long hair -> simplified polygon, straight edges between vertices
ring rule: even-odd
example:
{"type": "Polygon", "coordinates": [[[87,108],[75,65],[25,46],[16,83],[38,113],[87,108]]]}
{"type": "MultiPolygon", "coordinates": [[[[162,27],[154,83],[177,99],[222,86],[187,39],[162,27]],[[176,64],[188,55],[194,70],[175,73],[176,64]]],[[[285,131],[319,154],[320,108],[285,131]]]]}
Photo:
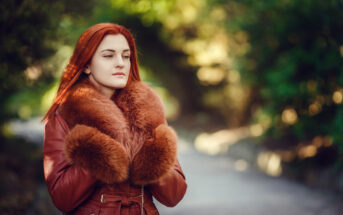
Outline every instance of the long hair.
{"type": "Polygon", "coordinates": [[[89,64],[96,50],[103,39],[106,35],[111,34],[122,34],[126,39],[129,45],[130,51],[131,52],[130,59],[131,64],[127,87],[131,81],[140,81],[137,58],[136,53],[136,49],[134,39],[132,35],[129,30],[122,26],[117,24],[109,23],[100,23],[92,26],[82,33],[77,43],[72,56],[70,59],[68,64],[64,70],[60,83],[56,97],[53,103],[50,108],[47,112],[42,121],[46,121],[50,119],[54,114],[58,107],[66,96],[70,89],[80,77],[84,70],[84,67],[89,64]]]}

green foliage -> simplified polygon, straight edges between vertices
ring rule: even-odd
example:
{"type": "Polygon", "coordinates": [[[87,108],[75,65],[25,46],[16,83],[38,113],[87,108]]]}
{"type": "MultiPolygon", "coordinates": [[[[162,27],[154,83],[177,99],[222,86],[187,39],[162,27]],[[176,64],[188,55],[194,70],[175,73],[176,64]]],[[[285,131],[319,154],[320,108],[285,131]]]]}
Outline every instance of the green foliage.
{"type": "MultiPolygon", "coordinates": [[[[58,47],[58,43],[61,39],[61,34],[66,35],[63,26],[59,28],[62,18],[69,16],[73,16],[75,21],[80,21],[79,17],[91,9],[93,1],[81,1],[66,1],[20,0],[6,0],[1,2],[0,9],[0,24],[1,28],[0,39],[0,49],[2,50],[0,54],[0,80],[1,84],[0,91],[0,105],[1,109],[0,116],[0,125],[4,122],[18,115],[18,110],[23,106],[28,106],[32,109],[38,110],[39,99],[38,95],[42,94],[53,80],[54,70],[42,62],[54,54],[58,47]]],[[[38,111],[33,111],[33,113],[38,113],[38,111]]]]}
{"type": "Polygon", "coordinates": [[[34,1],[30,0],[14,1],[7,0],[0,7],[0,23],[3,29],[0,39],[0,47],[3,51],[0,55],[0,80],[2,84],[0,92],[1,120],[23,115],[39,113],[39,99],[55,79],[61,75],[55,72],[60,70],[68,51],[62,50],[71,50],[80,34],[88,27],[98,22],[115,22],[126,26],[132,31],[136,38],[140,63],[146,72],[143,76],[148,80],[160,80],[179,101],[181,110],[192,112],[209,108],[220,110],[228,121],[236,116],[237,125],[247,122],[252,114],[258,122],[256,110],[260,110],[270,118],[268,135],[279,139],[290,137],[299,141],[312,139],[316,136],[330,136],[336,145],[343,147],[341,129],[343,124],[341,106],[339,100],[333,100],[334,92],[342,96],[343,88],[343,2],[339,0],[322,1],[318,0],[289,0],[271,1],[236,0],[170,1],[165,0],[153,1],[140,0],[128,1],[84,1],[34,1]],[[282,115],[286,109],[294,110],[296,114],[294,122],[286,122],[282,115]],[[28,77],[30,71],[34,73],[43,70],[37,78],[28,77]],[[216,71],[219,78],[210,80],[216,71]],[[241,92],[240,96],[229,92],[241,92]],[[218,99],[213,99],[213,94],[218,95],[218,99]],[[244,81],[245,86],[241,86],[240,80],[244,81]],[[204,75],[199,75],[200,68],[204,75]]]}
{"type": "Polygon", "coordinates": [[[242,30],[248,34],[250,46],[248,53],[237,59],[236,66],[245,78],[247,76],[247,82],[253,89],[258,89],[261,100],[258,105],[263,105],[261,109],[267,109],[272,119],[276,118],[280,120],[273,120],[272,129],[268,134],[279,138],[296,137],[298,141],[311,139],[319,135],[332,137],[336,145],[343,150],[343,123],[342,106],[337,104],[333,100],[333,95],[336,91],[341,93],[343,74],[342,76],[343,62],[342,54],[343,36],[343,2],[339,0],[322,1],[318,0],[306,0],[262,1],[242,0],[234,2],[241,8],[232,15],[232,21],[227,24],[227,29],[231,32],[242,30]],[[289,124],[282,120],[282,113],[287,107],[295,110],[297,114],[297,122],[289,124]]]}

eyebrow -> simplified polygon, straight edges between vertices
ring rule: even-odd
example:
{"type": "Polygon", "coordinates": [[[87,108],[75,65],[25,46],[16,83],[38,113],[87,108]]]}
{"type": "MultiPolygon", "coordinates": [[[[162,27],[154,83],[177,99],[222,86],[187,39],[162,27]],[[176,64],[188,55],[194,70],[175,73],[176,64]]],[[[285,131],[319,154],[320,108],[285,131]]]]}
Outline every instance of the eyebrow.
{"type": "MultiPolygon", "coordinates": [[[[101,51],[101,53],[106,51],[115,52],[117,52],[115,50],[111,49],[105,49],[101,51]]],[[[128,52],[131,50],[129,49],[124,49],[123,52],[128,52]]]]}

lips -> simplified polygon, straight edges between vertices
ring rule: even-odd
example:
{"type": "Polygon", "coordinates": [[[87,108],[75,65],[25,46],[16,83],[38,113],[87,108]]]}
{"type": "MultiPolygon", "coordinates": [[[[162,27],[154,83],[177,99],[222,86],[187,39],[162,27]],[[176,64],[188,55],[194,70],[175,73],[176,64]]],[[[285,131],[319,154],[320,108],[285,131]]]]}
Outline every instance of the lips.
{"type": "Polygon", "coordinates": [[[126,75],[122,72],[115,72],[117,73],[113,73],[112,75],[126,75]]]}

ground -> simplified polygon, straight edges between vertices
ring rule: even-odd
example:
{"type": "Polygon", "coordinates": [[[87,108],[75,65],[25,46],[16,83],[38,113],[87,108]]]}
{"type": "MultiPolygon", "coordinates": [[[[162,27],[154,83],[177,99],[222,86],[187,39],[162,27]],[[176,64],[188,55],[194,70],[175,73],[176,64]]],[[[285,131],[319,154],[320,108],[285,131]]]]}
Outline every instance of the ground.
{"type": "Polygon", "coordinates": [[[175,208],[168,208],[158,203],[158,207],[162,215],[203,215],[207,214],[216,215],[311,215],[337,215],[343,213],[342,200],[339,195],[332,192],[309,187],[284,178],[276,178],[268,176],[254,169],[249,168],[244,171],[237,171],[234,167],[234,160],[226,155],[209,156],[201,153],[195,150],[192,144],[181,139],[179,149],[180,153],[179,160],[186,175],[188,186],[188,190],[182,201],[175,208]]]}

